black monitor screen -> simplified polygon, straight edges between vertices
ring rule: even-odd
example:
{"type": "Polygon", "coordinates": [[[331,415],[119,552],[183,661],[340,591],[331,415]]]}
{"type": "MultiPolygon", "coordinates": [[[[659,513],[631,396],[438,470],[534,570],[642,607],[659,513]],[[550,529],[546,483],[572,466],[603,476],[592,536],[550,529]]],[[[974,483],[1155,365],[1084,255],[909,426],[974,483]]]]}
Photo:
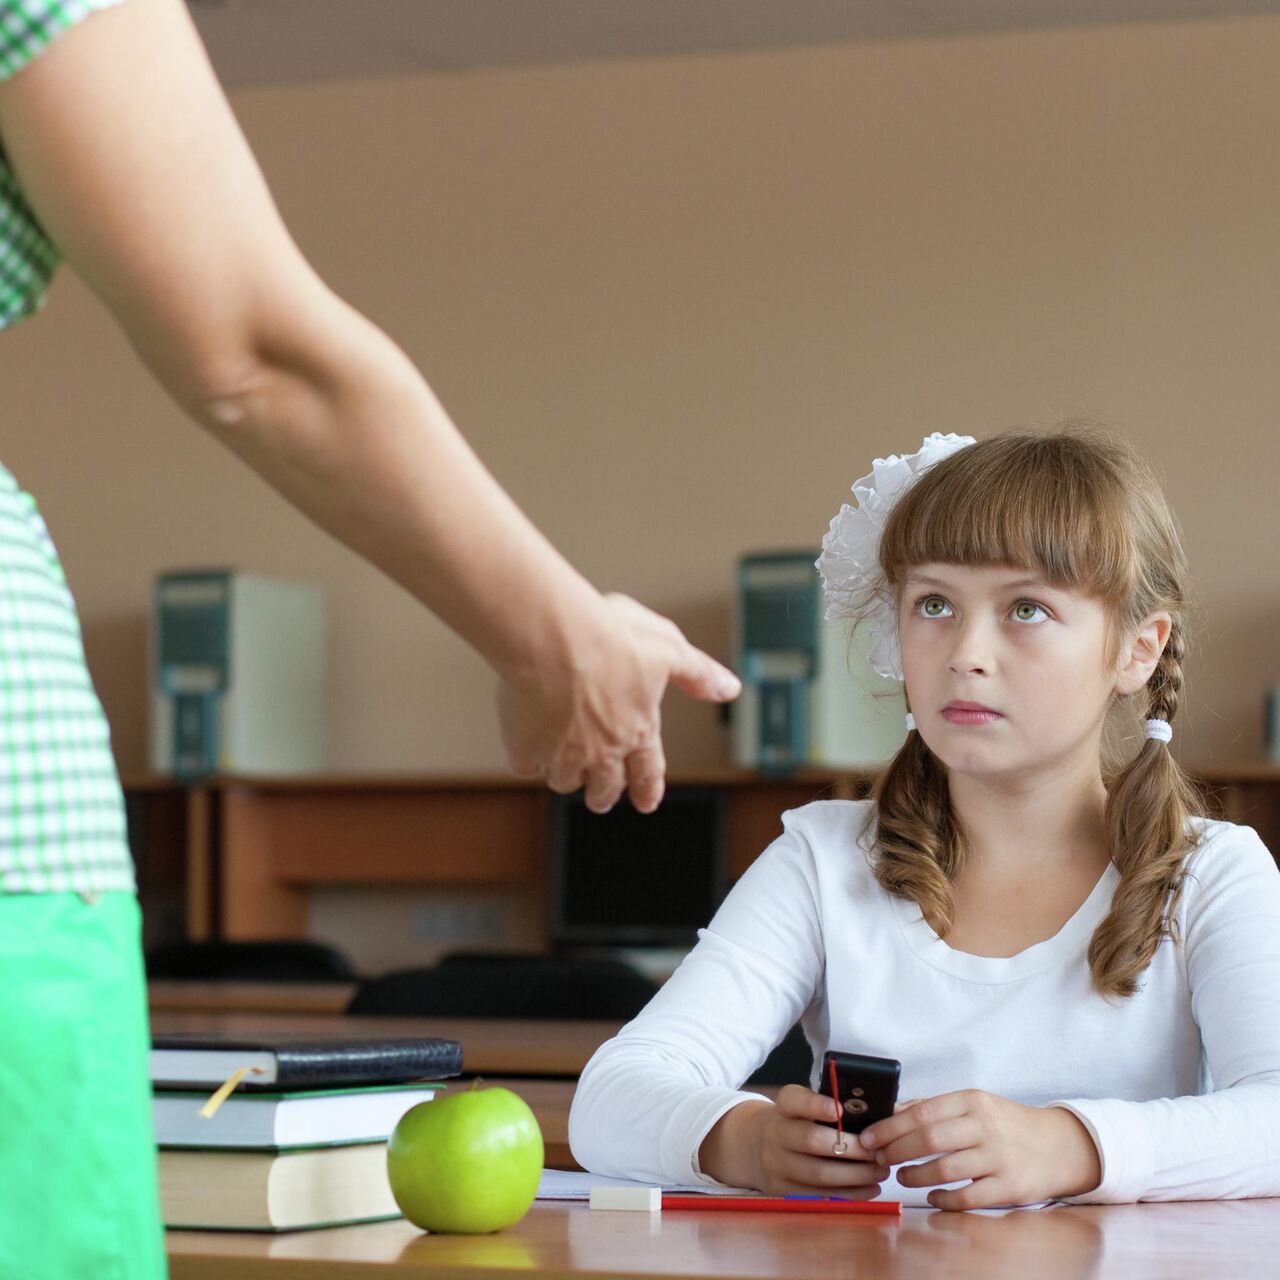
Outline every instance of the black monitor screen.
{"type": "Polygon", "coordinates": [[[714,788],[673,787],[654,814],[639,814],[624,797],[610,813],[598,816],[587,810],[581,796],[557,797],[553,803],[551,858],[551,941],[561,944],[678,946],[694,943],[697,930],[709,921],[727,889],[725,795],[714,788]]]}

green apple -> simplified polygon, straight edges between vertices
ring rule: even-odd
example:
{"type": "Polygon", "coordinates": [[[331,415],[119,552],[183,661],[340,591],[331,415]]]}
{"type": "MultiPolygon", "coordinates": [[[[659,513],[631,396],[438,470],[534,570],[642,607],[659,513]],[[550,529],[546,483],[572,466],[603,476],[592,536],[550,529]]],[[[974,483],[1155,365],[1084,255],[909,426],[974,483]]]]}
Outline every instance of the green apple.
{"type": "Polygon", "coordinates": [[[537,1120],[525,1101],[507,1088],[474,1088],[415,1105],[400,1119],[388,1142],[387,1166],[391,1192],[404,1215],[416,1225],[432,1232],[487,1233],[502,1230],[522,1218],[534,1200],[544,1160],[544,1144],[537,1120]]]}

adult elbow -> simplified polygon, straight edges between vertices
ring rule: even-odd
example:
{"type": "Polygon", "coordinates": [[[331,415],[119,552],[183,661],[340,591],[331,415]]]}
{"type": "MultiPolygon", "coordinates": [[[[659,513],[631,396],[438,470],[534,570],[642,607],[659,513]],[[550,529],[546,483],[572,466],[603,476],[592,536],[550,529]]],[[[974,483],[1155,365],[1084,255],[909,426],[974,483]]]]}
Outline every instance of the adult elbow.
{"type": "Polygon", "coordinates": [[[245,432],[259,415],[257,408],[270,373],[266,363],[256,356],[246,354],[237,358],[220,358],[197,362],[187,375],[181,399],[184,409],[203,427],[221,437],[233,437],[245,432]]]}
{"type": "Polygon", "coordinates": [[[145,323],[127,326],[131,340],[140,358],[180,408],[199,425],[217,434],[232,432],[248,420],[255,399],[268,375],[269,367],[249,326],[203,322],[185,323],[185,316],[171,314],[166,318],[147,318],[145,323]]]}
{"type": "Polygon", "coordinates": [[[313,393],[333,381],[334,352],[342,349],[334,340],[336,301],[310,274],[295,272],[270,283],[270,289],[217,295],[197,310],[182,306],[171,312],[165,333],[153,333],[142,354],[186,412],[216,435],[233,438],[258,424],[269,425],[275,400],[291,401],[290,389],[313,393]]]}

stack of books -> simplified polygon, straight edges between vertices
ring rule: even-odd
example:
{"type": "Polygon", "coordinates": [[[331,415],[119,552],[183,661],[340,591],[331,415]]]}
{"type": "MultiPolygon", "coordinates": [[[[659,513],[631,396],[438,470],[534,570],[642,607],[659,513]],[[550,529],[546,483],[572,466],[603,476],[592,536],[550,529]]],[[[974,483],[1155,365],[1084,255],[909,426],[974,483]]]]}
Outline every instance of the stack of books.
{"type": "Polygon", "coordinates": [[[386,1141],[400,1118],[413,1106],[430,1101],[446,1079],[462,1070],[462,1049],[456,1041],[426,1038],[384,1041],[275,1035],[242,1039],[209,1033],[154,1036],[150,1062],[163,1217],[169,1228],[281,1231],[400,1217],[386,1174],[386,1141]],[[210,1096],[235,1077],[234,1086],[220,1102],[210,1096]]]}

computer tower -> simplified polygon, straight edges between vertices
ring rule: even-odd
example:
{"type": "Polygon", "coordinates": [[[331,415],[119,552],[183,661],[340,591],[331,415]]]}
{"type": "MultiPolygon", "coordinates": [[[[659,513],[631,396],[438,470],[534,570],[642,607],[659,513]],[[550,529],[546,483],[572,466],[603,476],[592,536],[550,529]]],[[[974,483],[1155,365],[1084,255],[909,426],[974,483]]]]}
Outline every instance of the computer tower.
{"type": "Polygon", "coordinates": [[[189,779],[221,772],[254,775],[297,774],[322,770],[326,761],[325,672],[326,627],[324,594],[319,587],[226,570],[168,572],[157,578],[150,632],[151,673],[150,762],[154,771],[189,779]]]}
{"type": "Polygon", "coordinates": [[[740,767],[783,772],[806,766],[875,769],[891,759],[905,739],[905,702],[901,683],[879,676],[864,659],[869,639],[844,621],[824,621],[820,578],[814,565],[818,550],[754,553],[739,560],[734,621],[734,660],[744,688],[731,713],[732,758],[740,767]]]}

